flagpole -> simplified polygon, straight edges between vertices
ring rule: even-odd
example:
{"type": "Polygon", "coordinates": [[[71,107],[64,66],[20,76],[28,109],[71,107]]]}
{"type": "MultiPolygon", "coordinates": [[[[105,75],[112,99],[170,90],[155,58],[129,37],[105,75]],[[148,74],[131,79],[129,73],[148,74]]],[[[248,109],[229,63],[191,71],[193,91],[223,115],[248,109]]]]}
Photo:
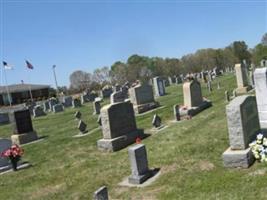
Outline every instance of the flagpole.
{"type": "MultiPolygon", "coordinates": [[[[4,75],[6,84],[5,88],[6,86],[6,89],[8,97],[10,108],[12,106],[11,99],[10,95],[7,81],[6,70],[4,70],[4,75]]],[[[2,70],[3,70],[3,69],[2,68],[2,70]]]]}
{"type": "Polygon", "coordinates": [[[29,82],[28,86],[31,100],[31,102],[33,102],[33,98],[31,89],[30,78],[30,74],[28,77],[29,82]]]}
{"type": "MultiPolygon", "coordinates": [[[[31,89],[30,78],[30,72],[28,73],[27,71],[28,75],[28,79],[29,83],[28,86],[31,100],[31,102],[33,102],[33,98],[31,89]]],[[[26,64],[27,68],[32,69],[33,69],[33,67],[30,62],[25,59],[26,64]]]]}
{"type": "Polygon", "coordinates": [[[56,88],[57,90],[57,94],[59,92],[58,87],[56,75],[55,69],[56,65],[53,65],[52,70],[53,68],[53,73],[55,81],[56,88]]]}

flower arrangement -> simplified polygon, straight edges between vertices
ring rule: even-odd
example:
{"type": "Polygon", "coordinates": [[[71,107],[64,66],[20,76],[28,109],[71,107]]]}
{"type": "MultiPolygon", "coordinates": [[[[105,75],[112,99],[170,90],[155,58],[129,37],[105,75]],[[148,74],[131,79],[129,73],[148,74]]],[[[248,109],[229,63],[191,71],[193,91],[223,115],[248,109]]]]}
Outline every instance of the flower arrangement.
{"type": "Polygon", "coordinates": [[[138,137],[136,139],[136,144],[140,144],[141,143],[141,139],[142,138],[138,137]]]}
{"type": "Polygon", "coordinates": [[[267,138],[264,137],[262,133],[258,134],[256,140],[249,144],[249,145],[251,148],[251,150],[256,160],[258,160],[260,162],[267,162],[267,138]]]}
{"type": "Polygon", "coordinates": [[[22,148],[21,149],[18,145],[14,144],[16,145],[12,145],[12,146],[1,153],[1,157],[5,157],[10,159],[12,166],[13,170],[16,171],[17,169],[17,163],[20,159],[24,152],[22,148]]]}

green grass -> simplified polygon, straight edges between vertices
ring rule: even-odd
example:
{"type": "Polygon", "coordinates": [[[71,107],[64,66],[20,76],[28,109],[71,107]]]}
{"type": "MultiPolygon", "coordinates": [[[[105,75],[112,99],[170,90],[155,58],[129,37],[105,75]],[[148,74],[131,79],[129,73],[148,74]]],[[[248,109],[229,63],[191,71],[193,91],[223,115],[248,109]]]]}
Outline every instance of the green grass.
{"type": "MultiPolygon", "coordinates": [[[[221,89],[217,90],[215,82],[211,95],[203,84],[202,94],[213,102],[213,106],[189,120],[178,123],[170,123],[173,118],[173,104],[183,104],[182,86],[171,86],[167,88],[168,95],[156,99],[165,107],[150,113],[137,117],[138,128],[144,128],[146,133],[152,128],[151,123],[153,114],[157,112],[162,118],[163,122],[170,126],[158,133],[154,134],[142,141],[146,145],[150,168],[161,168],[161,176],[152,184],[144,188],[130,188],[118,186],[121,181],[131,173],[128,158],[127,148],[115,153],[104,153],[97,150],[96,141],[102,137],[101,129],[90,135],[80,138],[71,138],[78,133],[77,124],[73,115],[77,109],[66,109],[64,113],[50,114],[44,117],[33,119],[33,124],[39,136],[49,136],[40,142],[24,146],[25,152],[23,159],[32,163],[33,167],[13,173],[9,173],[0,176],[0,199],[6,200],[43,199],[91,199],[93,192],[101,186],[106,184],[111,199],[256,199],[266,199],[267,188],[266,183],[267,179],[266,175],[251,175],[251,174],[267,167],[263,164],[256,163],[248,169],[227,169],[223,167],[221,156],[229,145],[225,111],[225,104],[224,91],[233,89],[236,84],[234,75],[220,76],[221,89]]],[[[90,103],[80,109],[84,119],[90,131],[97,127],[97,116],[93,116],[92,104],[90,103]]],[[[11,134],[11,125],[0,126],[0,137],[9,138],[11,134]]]]}

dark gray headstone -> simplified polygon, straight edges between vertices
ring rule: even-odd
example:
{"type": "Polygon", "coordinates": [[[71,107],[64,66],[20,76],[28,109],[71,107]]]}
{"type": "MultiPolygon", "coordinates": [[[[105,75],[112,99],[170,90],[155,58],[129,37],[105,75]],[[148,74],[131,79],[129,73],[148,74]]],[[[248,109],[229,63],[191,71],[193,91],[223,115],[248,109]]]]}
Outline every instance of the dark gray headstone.
{"type": "Polygon", "coordinates": [[[101,106],[100,101],[94,101],[93,105],[94,113],[95,114],[100,114],[100,112],[101,106]]]}
{"type": "Polygon", "coordinates": [[[9,114],[7,113],[0,113],[0,124],[5,124],[9,123],[9,114]]]}
{"type": "Polygon", "coordinates": [[[72,106],[72,102],[73,100],[71,96],[64,96],[63,99],[63,105],[66,107],[71,107],[72,106]]]}
{"type": "Polygon", "coordinates": [[[31,117],[30,111],[27,109],[28,110],[23,110],[15,111],[12,113],[10,113],[10,121],[12,121],[13,127],[13,133],[16,134],[21,134],[31,132],[33,131],[33,129],[31,117]]]}
{"type": "Polygon", "coordinates": [[[108,191],[106,186],[104,186],[95,191],[93,196],[93,200],[106,200],[110,199],[108,197],[108,191]]]}
{"type": "Polygon", "coordinates": [[[81,119],[82,114],[81,113],[80,111],[76,111],[74,116],[75,116],[76,119],[81,119]]]}
{"type": "Polygon", "coordinates": [[[81,101],[78,99],[73,99],[72,104],[73,109],[74,108],[79,107],[81,107],[81,101]]]}
{"type": "Polygon", "coordinates": [[[34,107],[33,112],[33,116],[36,117],[45,116],[46,114],[41,106],[38,105],[34,107]]]}
{"type": "Polygon", "coordinates": [[[156,113],[153,117],[152,124],[155,128],[157,128],[161,126],[161,119],[156,113]]]}
{"type": "Polygon", "coordinates": [[[174,105],[174,107],[173,108],[175,121],[180,121],[180,111],[179,110],[180,106],[178,105],[174,105]]]}
{"type": "Polygon", "coordinates": [[[62,104],[55,104],[53,107],[53,112],[55,113],[64,111],[64,108],[62,104]]]}
{"type": "Polygon", "coordinates": [[[78,129],[79,129],[81,133],[85,133],[86,131],[87,125],[81,120],[80,120],[78,125],[78,129]]]}
{"type": "MultiPolygon", "coordinates": [[[[11,140],[5,139],[0,139],[0,154],[1,156],[2,152],[6,150],[11,147],[12,144],[11,140]]],[[[8,166],[9,164],[9,163],[8,159],[0,156],[0,168],[3,167],[8,166]]]]}

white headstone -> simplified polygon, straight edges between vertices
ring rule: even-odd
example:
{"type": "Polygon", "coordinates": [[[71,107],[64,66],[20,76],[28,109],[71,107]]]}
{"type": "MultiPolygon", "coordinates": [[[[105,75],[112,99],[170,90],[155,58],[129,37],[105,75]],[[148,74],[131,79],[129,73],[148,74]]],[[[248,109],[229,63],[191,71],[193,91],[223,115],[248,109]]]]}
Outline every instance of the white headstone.
{"type": "Polygon", "coordinates": [[[263,68],[257,68],[254,73],[255,88],[256,94],[257,105],[258,109],[260,122],[261,128],[267,128],[267,67],[263,68]]]}

